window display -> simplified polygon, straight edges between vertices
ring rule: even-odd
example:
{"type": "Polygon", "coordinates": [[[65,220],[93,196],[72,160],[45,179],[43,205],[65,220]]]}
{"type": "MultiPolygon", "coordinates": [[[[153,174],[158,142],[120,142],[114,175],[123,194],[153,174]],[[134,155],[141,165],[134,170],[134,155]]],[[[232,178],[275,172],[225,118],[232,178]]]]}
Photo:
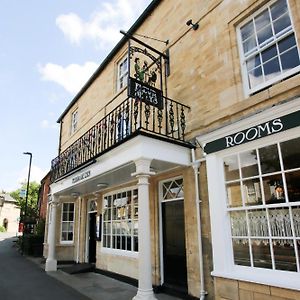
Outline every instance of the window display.
{"type": "Polygon", "coordinates": [[[103,217],[103,247],[107,248],[138,252],[138,191],[136,188],[107,195],[104,196],[103,217]]]}
{"type": "Polygon", "coordinates": [[[287,271],[299,272],[300,224],[300,165],[299,161],[300,153],[300,137],[287,141],[274,144],[229,156],[224,158],[225,187],[227,192],[227,208],[230,219],[234,261],[236,265],[240,265],[287,271]]]}

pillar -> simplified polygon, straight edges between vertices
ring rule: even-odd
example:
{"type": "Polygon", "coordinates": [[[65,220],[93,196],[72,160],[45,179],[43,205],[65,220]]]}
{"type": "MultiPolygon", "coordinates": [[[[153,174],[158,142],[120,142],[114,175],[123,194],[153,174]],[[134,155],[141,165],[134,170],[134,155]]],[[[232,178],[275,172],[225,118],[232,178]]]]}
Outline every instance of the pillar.
{"type": "Polygon", "coordinates": [[[150,172],[150,168],[151,160],[147,159],[140,159],[135,162],[136,168],[136,172],[131,176],[135,176],[138,180],[138,206],[139,212],[138,227],[139,251],[138,260],[139,268],[138,289],[137,294],[132,300],[156,300],[156,296],[155,298],[152,287],[152,275],[151,252],[151,244],[150,221],[149,191],[149,177],[155,173],[150,172]]]}
{"type": "Polygon", "coordinates": [[[51,211],[50,220],[48,228],[48,256],[46,261],[45,270],[46,272],[51,271],[56,271],[57,269],[57,262],[55,253],[56,239],[56,218],[58,201],[57,197],[51,196],[54,198],[53,199],[50,205],[51,207],[51,211]]]}

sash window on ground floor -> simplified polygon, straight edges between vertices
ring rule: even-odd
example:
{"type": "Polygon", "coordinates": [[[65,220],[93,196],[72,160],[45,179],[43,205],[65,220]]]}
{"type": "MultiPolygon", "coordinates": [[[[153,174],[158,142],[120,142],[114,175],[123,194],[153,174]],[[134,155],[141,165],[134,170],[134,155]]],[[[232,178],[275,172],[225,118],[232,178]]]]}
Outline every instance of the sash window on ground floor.
{"type": "Polygon", "coordinates": [[[138,190],[134,188],[127,190],[104,195],[103,208],[103,247],[107,248],[138,252],[138,190]]]}
{"type": "Polygon", "coordinates": [[[61,234],[61,242],[73,242],[74,234],[74,203],[63,203],[62,205],[61,234]]]}
{"type": "Polygon", "coordinates": [[[231,155],[223,158],[225,179],[225,186],[227,197],[227,210],[231,226],[231,235],[234,261],[235,265],[300,272],[300,163],[300,137],[289,140],[231,155]]]}

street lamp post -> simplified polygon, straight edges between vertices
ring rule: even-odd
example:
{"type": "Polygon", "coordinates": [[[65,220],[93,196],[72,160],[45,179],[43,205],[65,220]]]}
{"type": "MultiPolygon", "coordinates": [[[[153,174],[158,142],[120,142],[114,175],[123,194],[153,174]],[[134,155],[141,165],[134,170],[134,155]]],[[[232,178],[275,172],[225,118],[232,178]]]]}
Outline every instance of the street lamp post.
{"type": "Polygon", "coordinates": [[[30,152],[23,152],[24,155],[29,155],[30,157],[29,163],[28,176],[27,183],[26,196],[25,203],[24,220],[24,231],[27,232],[27,216],[28,200],[28,195],[29,187],[30,177],[31,167],[32,157],[32,153],[30,152]]]}

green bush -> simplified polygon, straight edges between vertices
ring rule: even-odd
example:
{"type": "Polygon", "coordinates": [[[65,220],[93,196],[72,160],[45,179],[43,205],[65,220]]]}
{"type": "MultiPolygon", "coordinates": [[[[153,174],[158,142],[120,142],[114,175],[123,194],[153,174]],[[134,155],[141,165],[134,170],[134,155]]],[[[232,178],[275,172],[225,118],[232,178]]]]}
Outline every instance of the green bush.
{"type": "Polygon", "coordinates": [[[0,226],[0,232],[6,232],[6,230],[4,226],[0,226]]]}
{"type": "Polygon", "coordinates": [[[45,220],[43,219],[39,219],[35,227],[35,231],[34,231],[37,236],[44,236],[45,228],[45,220]]]}

